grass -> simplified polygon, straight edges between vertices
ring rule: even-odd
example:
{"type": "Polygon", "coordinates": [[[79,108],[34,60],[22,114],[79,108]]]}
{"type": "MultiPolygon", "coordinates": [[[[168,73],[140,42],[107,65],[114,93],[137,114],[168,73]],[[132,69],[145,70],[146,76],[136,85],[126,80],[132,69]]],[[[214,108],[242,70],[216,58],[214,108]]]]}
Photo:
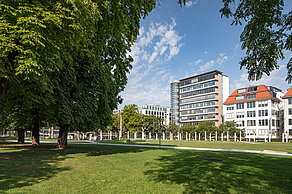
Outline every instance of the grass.
{"type": "Polygon", "coordinates": [[[0,193],[203,193],[207,192],[228,193],[292,193],[292,161],[291,157],[262,155],[256,154],[219,152],[160,149],[129,147],[105,146],[91,144],[81,145],[69,145],[68,150],[61,150],[55,149],[55,145],[42,145],[39,149],[28,145],[19,145],[11,143],[0,144],[0,193]],[[213,161],[204,159],[218,159],[213,161]]]}
{"type": "MultiPolygon", "coordinates": [[[[190,141],[182,140],[181,142],[181,146],[184,147],[208,148],[225,149],[229,149],[250,150],[257,150],[261,151],[266,150],[278,151],[287,152],[291,152],[292,154],[292,144],[290,143],[286,143],[274,142],[270,143],[260,142],[256,143],[250,142],[236,142],[228,141],[230,142],[224,141],[226,142],[218,141],[190,141]]],[[[114,143],[131,144],[152,145],[159,145],[159,141],[157,140],[153,140],[137,141],[131,141],[131,142],[115,140],[110,141],[108,140],[100,141],[100,142],[105,143],[114,143]]],[[[161,141],[161,145],[166,146],[178,146],[179,142],[175,140],[174,141],[164,140],[166,141],[161,141]]]]}

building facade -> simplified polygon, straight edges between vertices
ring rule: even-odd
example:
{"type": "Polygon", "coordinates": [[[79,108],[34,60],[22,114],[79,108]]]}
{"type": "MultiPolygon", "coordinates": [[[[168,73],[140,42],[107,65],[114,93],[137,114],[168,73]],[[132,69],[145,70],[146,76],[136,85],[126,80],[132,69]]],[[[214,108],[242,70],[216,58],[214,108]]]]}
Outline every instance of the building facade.
{"type": "Polygon", "coordinates": [[[171,121],[171,115],[170,108],[168,107],[156,105],[142,105],[138,107],[139,114],[141,114],[149,116],[153,115],[154,116],[163,120],[164,125],[168,126],[171,121]]]}
{"type": "Polygon", "coordinates": [[[233,92],[224,103],[224,121],[235,121],[238,125],[239,128],[245,129],[246,138],[267,138],[267,136],[271,135],[271,138],[280,138],[283,131],[283,111],[284,107],[282,102],[282,98],[284,94],[280,89],[270,86],[260,85],[258,86],[238,89],[233,92]]]}
{"type": "Polygon", "coordinates": [[[216,126],[218,126],[222,123],[223,103],[227,98],[229,94],[229,78],[220,71],[213,71],[194,76],[171,82],[171,110],[173,117],[174,122],[179,121],[177,122],[181,125],[188,123],[197,124],[201,121],[205,121],[206,120],[215,122],[216,126]]]}
{"type": "Polygon", "coordinates": [[[290,88],[287,93],[283,96],[284,110],[284,133],[289,135],[289,138],[292,138],[292,88],[290,88]]]}

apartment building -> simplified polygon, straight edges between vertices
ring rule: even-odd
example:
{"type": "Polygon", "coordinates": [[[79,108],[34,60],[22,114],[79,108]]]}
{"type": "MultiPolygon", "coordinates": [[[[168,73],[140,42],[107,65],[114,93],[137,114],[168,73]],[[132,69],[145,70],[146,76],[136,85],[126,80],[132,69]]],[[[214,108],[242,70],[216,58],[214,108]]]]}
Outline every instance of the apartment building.
{"type": "Polygon", "coordinates": [[[292,136],[292,88],[290,88],[287,93],[283,96],[284,110],[284,133],[289,135],[290,139],[292,136]]]}
{"type": "Polygon", "coordinates": [[[222,122],[223,107],[223,103],[227,98],[229,94],[229,78],[221,72],[216,70],[209,72],[205,73],[178,80],[171,82],[170,88],[171,108],[172,118],[173,122],[182,125],[188,123],[197,124],[201,121],[209,120],[215,122],[216,126],[219,126],[222,122]]]}
{"type": "Polygon", "coordinates": [[[241,129],[245,129],[246,138],[267,138],[267,136],[271,135],[271,138],[280,138],[283,131],[283,108],[282,98],[284,94],[280,89],[271,86],[259,85],[260,86],[249,87],[245,88],[237,89],[230,95],[224,103],[224,121],[235,121],[241,129]]]}
{"type": "Polygon", "coordinates": [[[171,115],[170,108],[165,106],[153,105],[140,105],[142,106],[138,106],[138,110],[140,114],[147,115],[149,116],[152,115],[163,120],[164,125],[168,126],[171,121],[171,115]]]}

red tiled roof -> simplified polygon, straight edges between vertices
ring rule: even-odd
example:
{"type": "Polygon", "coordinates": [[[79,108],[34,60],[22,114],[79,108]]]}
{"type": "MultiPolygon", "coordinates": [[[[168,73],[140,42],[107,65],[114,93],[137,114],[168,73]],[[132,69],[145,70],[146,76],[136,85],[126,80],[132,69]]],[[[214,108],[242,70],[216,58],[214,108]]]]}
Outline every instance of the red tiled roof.
{"type": "Polygon", "coordinates": [[[288,97],[292,97],[292,86],[288,91],[283,97],[283,98],[288,97]]]}
{"type": "MultiPolygon", "coordinates": [[[[238,89],[233,92],[227,99],[224,103],[225,104],[233,103],[238,102],[243,102],[247,101],[263,99],[272,98],[272,96],[268,88],[264,85],[259,85],[261,86],[257,86],[257,91],[249,92],[247,87],[247,91],[244,93],[242,93],[238,94],[238,89]],[[256,94],[256,98],[250,99],[246,99],[246,94],[256,94]],[[237,95],[238,96],[244,96],[244,100],[236,100],[237,95]]],[[[291,94],[292,96],[292,92],[291,90],[291,94]]]]}

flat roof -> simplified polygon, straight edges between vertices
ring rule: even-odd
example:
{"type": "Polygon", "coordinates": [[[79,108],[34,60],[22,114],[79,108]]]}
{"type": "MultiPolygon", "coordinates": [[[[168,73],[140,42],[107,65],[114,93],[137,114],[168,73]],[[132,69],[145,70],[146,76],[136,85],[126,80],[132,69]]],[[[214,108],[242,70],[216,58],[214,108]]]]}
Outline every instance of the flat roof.
{"type": "Polygon", "coordinates": [[[213,73],[218,73],[223,75],[223,72],[222,72],[218,70],[215,70],[208,72],[196,75],[190,77],[184,78],[178,81],[182,81],[187,80],[193,78],[199,77],[205,75],[213,73]]]}

